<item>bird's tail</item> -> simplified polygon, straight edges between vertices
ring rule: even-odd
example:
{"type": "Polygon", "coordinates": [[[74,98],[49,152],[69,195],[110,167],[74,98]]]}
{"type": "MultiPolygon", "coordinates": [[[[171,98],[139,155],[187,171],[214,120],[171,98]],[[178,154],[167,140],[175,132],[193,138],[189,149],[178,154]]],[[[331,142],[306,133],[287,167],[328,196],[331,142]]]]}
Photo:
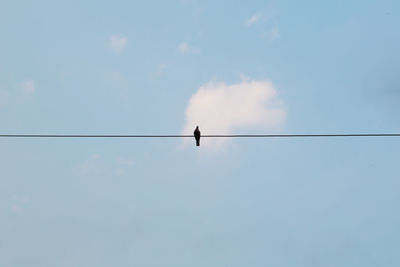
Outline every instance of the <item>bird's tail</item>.
{"type": "Polygon", "coordinates": [[[196,146],[200,146],[200,140],[196,140],[196,146]]]}

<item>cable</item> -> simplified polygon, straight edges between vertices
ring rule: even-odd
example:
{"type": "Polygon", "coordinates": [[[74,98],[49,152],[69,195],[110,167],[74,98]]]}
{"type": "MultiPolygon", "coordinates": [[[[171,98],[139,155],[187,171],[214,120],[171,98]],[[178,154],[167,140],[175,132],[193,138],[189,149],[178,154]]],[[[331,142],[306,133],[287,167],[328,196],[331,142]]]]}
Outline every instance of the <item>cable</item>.
{"type": "MultiPolygon", "coordinates": [[[[400,133],[368,133],[364,134],[360,133],[354,134],[242,134],[220,135],[202,135],[201,138],[304,138],[337,137],[400,137],[400,133]]],[[[194,138],[193,135],[109,135],[71,134],[0,134],[0,138],[194,138]]]]}

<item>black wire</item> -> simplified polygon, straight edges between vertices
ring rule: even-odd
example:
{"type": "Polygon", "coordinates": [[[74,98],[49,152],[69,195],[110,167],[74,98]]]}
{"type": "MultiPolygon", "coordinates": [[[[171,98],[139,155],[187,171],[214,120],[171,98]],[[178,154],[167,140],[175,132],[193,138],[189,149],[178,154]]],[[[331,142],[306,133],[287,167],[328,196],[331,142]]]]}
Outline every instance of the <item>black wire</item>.
{"type": "MultiPolygon", "coordinates": [[[[306,137],[310,138],[315,137],[400,137],[400,133],[369,133],[363,134],[357,133],[355,134],[243,134],[221,135],[202,135],[201,138],[302,138],[306,137]]],[[[193,135],[105,135],[75,134],[0,134],[0,138],[193,138],[193,135]]]]}

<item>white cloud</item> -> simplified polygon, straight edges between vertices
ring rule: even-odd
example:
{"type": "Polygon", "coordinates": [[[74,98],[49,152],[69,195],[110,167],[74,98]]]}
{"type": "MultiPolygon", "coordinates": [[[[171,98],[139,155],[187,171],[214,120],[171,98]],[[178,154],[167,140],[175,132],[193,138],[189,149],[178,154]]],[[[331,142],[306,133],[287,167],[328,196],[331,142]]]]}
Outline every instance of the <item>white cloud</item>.
{"type": "Polygon", "coordinates": [[[180,44],[179,44],[178,48],[179,50],[182,54],[186,54],[190,52],[190,47],[188,43],[184,42],[180,44]]]}
{"type": "Polygon", "coordinates": [[[158,71],[163,71],[164,70],[169,66],[167,64],[163,63],[160,64],[159,63],[157,69],[158,67],[158,71]]]}
{"type": "Polygon", "coordinates": [[[274,26],[267,30],[263,35],[268,41],[272,42],[279,38],[280,32],[278,26],[274,25],[274,26]]]}
{"type": "Polygon", "coordinates": [[[238,84],[227,85],[224,83],[211,82],[201,86],[195,94],[191,98],[185,112],[185,116],[186,120],[183,129],[183,134],[192,134],[196,125],[199,125],[202,134],[231,134],[236,130],[249,128],[272,129],[276,129],[281,127],[285,121],[286,113],[283,103],[279,100],[276,89],[270,81],[254,81],[244,80],[238,84]]]}
{"type": "Polygon", "coordinates": [[[122,166],[126,166],[130,167],[134,165],[135,161],[132,159],[118,157],[116,161],[118,165],[122,166]]]}
{"type": "Polygon", "coordinates": [[[116,34],[118,35],[112,35],[110,39],[110,46],[113,51],[117,53],[123,52],[122,51],[126,46],[128,42],[128,38],[126,37],[121,37],[123,36],[116,34]]]}
{"type": "Polygon", "coordinates": [[[155,79],[160,77],[160,76],[164,75],[168,68],[168,65],[164,63],[161,63],[157,65],[155,71],[149,74],[149,78],[151,79],[155,79]]]}
{"type": "Polygon", "coordinates": [[[169,66],[166,64],[162,63],[158,65],[157,68],[156,72],[151,76],[159,76],[163,74],[167,68],[169,66]]]}
{"type": "Polygon", "coordinates": [[[35,93],[35,82],[32,80],[29,80],[21,82],[20,87],[21,85],[22,90],[25,95],[31,95],[35,93]]]}
{"type": "Polygon", "coordinates": [[[98,175],[102,173],[102,170],[101,165],[99,161],[102,157],[100,154],[92,154],[89,158],[84,161],[80,168],[79,173],[82,176],[94,175],[98,175]]]}
{"type": "Polygon", "coordinates": [[[200,51],[199,47],[194,46],[186,42],[183,42],[179,44],[178,47],[179,52],[183,54],[199,54],[200,52],[200,51]]]}
{"type": "Polygon", "coordinates": [[[167,64],[163,63],[162,63],[158,65],[158,72],[161,72],[165,70],[168,66],[167,64]]]}
{"type": "Polygon", "coordinates": [[[246,21],[246,25],[249,26],[250,26],[256,23],[260,20],[261,16],[257,14],[254,15],[248,19],[246,21]]]}
{"type": "Polygon", "coordinates": [[[269,42],[273,42],[279,38],[280,34],[280,32],[276,19],[274,19],[275,15],[275,11],[273,10],[268,11],[270,12],[261,15],[259,14],[255,14],[245,21],[245,24],[249,27],[257,23],[261,25],[259,26],[267,30],[264,30],[264,31],[260,33],[260,37],[265,39],[269,41],[269,42]]]}
{"type": "Polygon", "coordinates": [[[136,162],[132,159],[127,158],[123,158],[119,157],[116,161],[116,168],[115,173],[117,176],[121,176],[125,175],[128,171],[128,169],[132,168],[132,167],[135,163],[136,162]]]}

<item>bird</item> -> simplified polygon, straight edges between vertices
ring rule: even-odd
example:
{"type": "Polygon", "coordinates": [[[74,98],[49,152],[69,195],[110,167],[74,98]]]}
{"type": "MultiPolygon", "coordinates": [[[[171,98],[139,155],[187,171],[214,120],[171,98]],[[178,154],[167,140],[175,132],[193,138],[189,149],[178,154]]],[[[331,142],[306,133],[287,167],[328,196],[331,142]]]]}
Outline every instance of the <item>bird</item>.
{"type": "Polygon", "coordinates": [[[200,138],[201,134],[198,126],[197,126],[194,132],[194,136],[196,141],[196,146],[200,146],[200,138]]]}

